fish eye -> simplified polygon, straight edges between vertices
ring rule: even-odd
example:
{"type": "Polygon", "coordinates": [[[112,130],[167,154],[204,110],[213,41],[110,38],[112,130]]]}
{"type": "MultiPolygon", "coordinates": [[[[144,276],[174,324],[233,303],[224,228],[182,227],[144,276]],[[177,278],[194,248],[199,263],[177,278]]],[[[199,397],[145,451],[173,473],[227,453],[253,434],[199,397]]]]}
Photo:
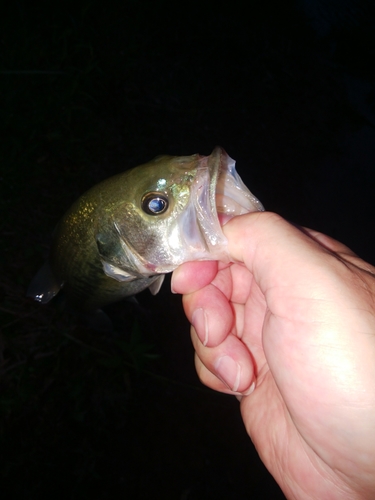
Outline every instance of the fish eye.
{"type": "Polygon", "coordinates": [[[143,196],[141,204],[142,208],[144,212],[150,215],[160,215],[166,211],[169,205],[168,198],[163,194],[155,192],[149,192],[143,196]]]}

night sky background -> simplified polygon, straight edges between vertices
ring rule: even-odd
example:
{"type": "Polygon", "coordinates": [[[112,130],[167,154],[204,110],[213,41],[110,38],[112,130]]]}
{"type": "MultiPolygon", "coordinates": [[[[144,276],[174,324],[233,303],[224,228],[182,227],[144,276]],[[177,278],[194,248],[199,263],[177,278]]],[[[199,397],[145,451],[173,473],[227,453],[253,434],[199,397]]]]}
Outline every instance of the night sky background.
{"type": "Polygon", "coordinates": [[[373,1],[300,0],[249,2],[246,13],[236,2],[223,2],[115,1],[80,0],[59,2],[18,0],[0,8],[0,229],[0,481],[2,494],[10,499],[56,498],[205,499],[278,499],[284,497],[260,461],[243,427],[236,399],[204,388],[195,374],[188,322],[182,313],[181,298],[170,293],[168,280],[155,298],[146,291],[138,296],[139,306],[125,302],[106,308],[116,327],[112,334],[96,333],[56,301],[44,307],[25,297],[29,281],[47,256],[51,234],[58,219],[78,196],[100,180],[161,155],[209,154],[219,144],[237,161],[237,171],[266,208],[293,222],[322,231],[347,244],[364,259],[375,264],[374,215],[375,161],[375,50],[373,1]]]}

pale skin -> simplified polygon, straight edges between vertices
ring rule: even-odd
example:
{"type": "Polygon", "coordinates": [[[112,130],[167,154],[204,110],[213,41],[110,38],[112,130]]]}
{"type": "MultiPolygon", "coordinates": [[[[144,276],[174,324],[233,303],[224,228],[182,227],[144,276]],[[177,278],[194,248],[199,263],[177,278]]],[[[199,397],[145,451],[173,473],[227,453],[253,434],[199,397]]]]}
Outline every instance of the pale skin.
{"type": "Polygon", "coordinates": [[[191,337],[196,353],[195,360],[197,372],[202,382],[212,389],[237,396],[245,426],[262,460],[288,499],[375,499],[375,268],[358,257],[344,245],[322,234],[310,230],[302,231],[275,214],[265,212],[245,215],[232,219],[222,228],[228,240],[228,252],[233,263],[201,262],[186,263],[175,271],[171,282],[174,292],[183,294],[184,309],[191,324],[191,337]]]}

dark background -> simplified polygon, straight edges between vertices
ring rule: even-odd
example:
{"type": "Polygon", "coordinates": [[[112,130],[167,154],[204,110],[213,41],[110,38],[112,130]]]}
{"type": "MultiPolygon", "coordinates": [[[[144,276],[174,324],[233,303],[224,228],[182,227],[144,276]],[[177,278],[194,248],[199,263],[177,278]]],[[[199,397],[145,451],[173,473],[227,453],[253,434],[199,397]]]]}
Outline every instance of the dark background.
{"type": "Polygon", "coordinates": [[[60,2],[20,0],[0,9],[1,265],[0,342],[0,488],[8,498],[40,498],[51,495],[67,499],[84,498],[263,499],[283,497],[259,459],[243,427],[236,399],[203,388],[195,374],[188,324],[182,312],[181,298],[171,294],[167,283],[156,298],[145,292],[139,295],[139,307],[125,302],[107,309],[116,327],[112,335],[93,332],[56,302],[44,307],[24,297],[28,283],[47,255],[51,234],[59,217],[80,194],[100,180],[162,154],[208,154],[219,144],[236,160],[239,174],[268,210],[276,211],[293,222],[325,232],[347,244],[366,260],[375,263],[374,218],[375,97],[374,92],[374,16],[372,2],[354,0],[249,2],[251,15],[234,2],[196,3],[139,1],[105,2],[86,0],[60,2]]]}

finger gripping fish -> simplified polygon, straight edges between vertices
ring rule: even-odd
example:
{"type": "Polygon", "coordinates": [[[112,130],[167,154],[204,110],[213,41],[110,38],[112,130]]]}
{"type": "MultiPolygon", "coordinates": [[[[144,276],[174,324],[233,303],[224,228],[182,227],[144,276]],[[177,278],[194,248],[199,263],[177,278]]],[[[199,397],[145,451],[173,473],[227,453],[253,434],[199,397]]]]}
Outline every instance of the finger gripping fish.
{"type": "Polygon", "coordinates": [[[235,170],[235,163],[222,148],[216,147],[210,156],[193,155],[180,157],[160,156],[145,164],[107,179],[90,189],[75,202],[61,219],[54,233],[49,259],[33,279],[27,294],[42,303],[48,303],[63,287],[67,298],[78,309],[85,311],[95,310],[105,305],[135,294],[149,287],[153,295],[158,292],[165,275],[184,262],[194,260],[212,260],[227,259],[226,240],[220,226],[234,216],[254,211],[264,210],[262,205],[245,186],[235,170]]]}

